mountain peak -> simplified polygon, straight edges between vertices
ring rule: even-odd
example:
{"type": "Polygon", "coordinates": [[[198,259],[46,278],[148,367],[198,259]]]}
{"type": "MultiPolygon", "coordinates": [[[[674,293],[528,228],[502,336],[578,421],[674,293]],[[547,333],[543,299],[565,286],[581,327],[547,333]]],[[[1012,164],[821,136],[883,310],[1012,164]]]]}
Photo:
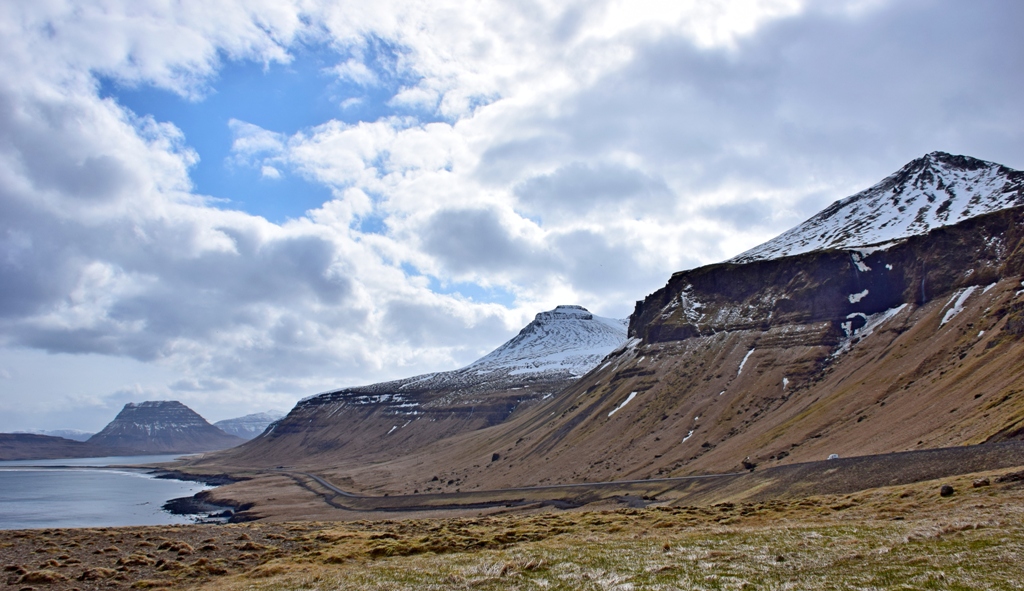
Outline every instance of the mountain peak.
{"type": "Polygon", "coordinates": [[[148,401],[140,403],[127,403],[111,423],[91,438],[87,442],[112,447],[127,448],[147,452],[183,453],[221,449],[239,444],[242,440],[227,433],[207,422],[202,416],[178,401],[148,401]]]}
{"type": "Polygon", "coordinates": [[[871,188],[836,202],[806,221],[775,238],[728,261],[734,263],[744,263],[833,248],[854,248],[880,244],[926,233],[935,228],[952,225],[972,217],[1024,204],[1024,173],[994,163],[965,156],[936,151],[912,161],[871,188]]]}
{"type": "Polygon", "coordinates": [[[595,316],[582,306],[574,305],[559,305],[555,309],[537,314],[532,322],[522,329],[518,335],[497,349],[466,368],[481,371],[493,371],[500,370],[521,373],[543,372],[552,370],[567,371],[575,375],[586,373],[609,352],[626,340],[625,321],[595,316]]]}

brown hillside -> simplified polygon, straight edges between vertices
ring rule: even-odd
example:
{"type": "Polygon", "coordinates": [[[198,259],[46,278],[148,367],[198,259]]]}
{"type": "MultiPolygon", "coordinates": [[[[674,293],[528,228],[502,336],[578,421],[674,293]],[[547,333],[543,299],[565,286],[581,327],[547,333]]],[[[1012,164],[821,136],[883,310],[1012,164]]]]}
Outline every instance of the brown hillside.
{"type": "MultiPolygon", "coordinates": [[[[494,427],[457,435],[386,462],[369,464],[362,458],[319,449],[308,439],[280,454],[268,446],[264,451],[275,463],[312,469],[356,490],[384,492],[443,491],[723,472],[822,459],[833,453],[850,456],[994,441],[1020,436],[1024,423],[1024,209],[1017,208],[973,219],[877,250],[826,251],[746,264],[719,264],[676,274],[665,287],[638,304],[630,325],[631,345],[608,357],[607,362],[557,395],[494,427]]],[[[248,466],[259,462],[256,446],[249,444],[248,466]]]]}

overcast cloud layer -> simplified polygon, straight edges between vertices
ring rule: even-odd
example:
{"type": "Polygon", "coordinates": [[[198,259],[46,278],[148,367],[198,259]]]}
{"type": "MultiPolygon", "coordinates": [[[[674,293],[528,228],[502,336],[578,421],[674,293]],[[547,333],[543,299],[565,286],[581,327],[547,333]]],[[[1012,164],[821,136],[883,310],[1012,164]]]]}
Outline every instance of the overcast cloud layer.
{"type": "Polygon", "coordinates": [[[178,398],[213,420],[274,408],[286,410],[299,398],[325,389],[454,368],[478,358],[511,336],[537,312],[565,303],[582,304],[600,315],[622,317],[675,271],[726,259],[793,226],[831,202],[871,185],[912,159],[937,149],[1024,168],[1024,44],[1019,33],[1024,4],[1005,0],[955,1],[898,0],[623,2],[189,1],[171,2],[23,0],[0,3],[0,338],[0,430],[66,427],[98,430],[127,401],[178,398]],[[245,210],[245,194],[200,195],[192,176],[202,155],[175,121],[132,110],[103,88],[161,89],[203,108],[227,68],[240,64],[286,65],[310,47],[334,58],[318,75],[359,91],[336,97],[337,115],[297,131],[262,128],[240,116],[220,123],[233,140],[223,169],[256,171],[267,184],[295,178],[332,196],[320,206],[278,224],[245,210]],[[368,108],[381,115],[353,121],[345,109],[368,108]]]}

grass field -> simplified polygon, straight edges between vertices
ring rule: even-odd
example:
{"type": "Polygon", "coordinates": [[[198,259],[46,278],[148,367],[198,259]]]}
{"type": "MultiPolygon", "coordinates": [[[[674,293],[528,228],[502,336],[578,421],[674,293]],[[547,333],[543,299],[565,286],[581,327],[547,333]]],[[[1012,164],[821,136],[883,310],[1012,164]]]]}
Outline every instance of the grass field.
{"type": "Polygon", "coordinates": [[[603,589],[1022,589],[1024,580],[1024,473],[1005,470],[844,495],[714,506],[527,512],[464,518],[343,522],[256,523],[222,526],[0,532],[0,548],[12,588],[177,588],[277,590],[350,589],[603,589]],[[942,484],[952,485],[956,492],[945,498],[938,493],[942,484]],[[984,478],[990,484],[974,487],[974,481],[984,478]],[[82,576],[91,569],[100,575],[82,576]]]}

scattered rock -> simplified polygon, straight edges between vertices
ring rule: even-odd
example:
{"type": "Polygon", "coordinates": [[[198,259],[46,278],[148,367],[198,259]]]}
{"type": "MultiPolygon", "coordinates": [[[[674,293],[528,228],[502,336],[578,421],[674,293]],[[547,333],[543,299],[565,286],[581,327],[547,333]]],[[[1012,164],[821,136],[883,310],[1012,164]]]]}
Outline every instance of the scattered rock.
{"type": "Polygon", "coordinates": [[[143,554],[134,554],[118,559],[117,564],[124,566],[146,566],[155,564],[156,560],[143,554]]]}
{"type": "Polygon", "coordinates": [[[30,571],[21,576],[18,582],[22,584],[28,583],[45,584],[51,584],[59,582],[66,581],[67,577],[57,572],[46,570],[40,570],[38,571],[30,571]]]}
{"type": "Polygon", "coordinates": [[[951,496],[955,493],[955,489],[950,485],[943,485],[940,489],[940,495],[943,497],[947,497],[951,496]]]}
{"type": "Polygon", "coordinates": [[[117,570],[102,567],[88,568],[78,577],[78,580],[83,581],[91,581],[111,578],[117,574],[117,570]]]}
{"type": "Polygon", "coordinates": [[[990,480],[987,478],[982,478],[980,479],[974,480],[972,484],[973,488],[978,488],[985,487],[990,485],[990,480]]]}
{"type": "Polygon", "coordinates": [[[1006,474],[999,476],[996,480],[998,483],[1015,482],[1024,480],[1024,471],[1015,472],[1006,474]]]}

